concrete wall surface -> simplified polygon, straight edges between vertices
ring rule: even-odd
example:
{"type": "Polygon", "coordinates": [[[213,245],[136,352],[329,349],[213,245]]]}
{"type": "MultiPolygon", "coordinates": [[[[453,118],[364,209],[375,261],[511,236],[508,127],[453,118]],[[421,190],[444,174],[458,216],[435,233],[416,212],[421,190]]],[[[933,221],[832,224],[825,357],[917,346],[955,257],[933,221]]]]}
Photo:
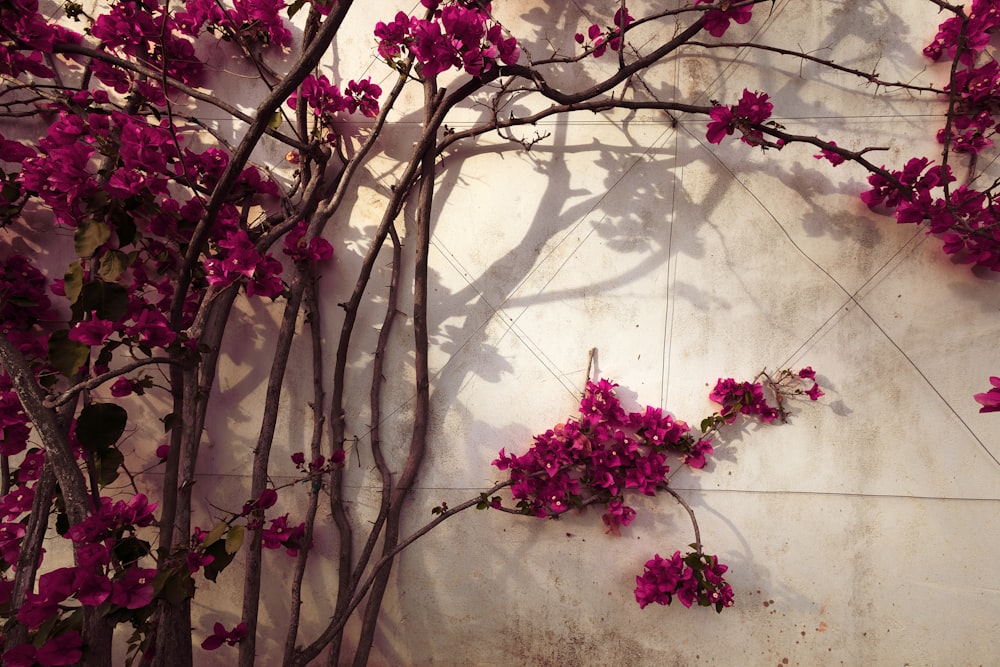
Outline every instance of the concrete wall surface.
{"type": "MultiPolygon", "coordinates": [[[[669,555],[693,541],[686,513],[668,497],[632,497],[639,517],[617,537],[606,533],[596,510],[545,522],[496,512],[468,512],[446,522],[401,555],[386,596],[372,665],[994,665],[1000,615],[1000,443],[1000,416],[981,415],[973,398],[1000,369],[997,279],[952,263],[923,229],[872,213],[858,198],[868,175],[856,166],[831,167],[801,145],[764,153],[736,141],[706,142],[706,118],[640,111],[564,116],[513,133],[515,137],[545,136],[528,150],[496,134],[460,144],[442,158],[431,251],[431,430],[428,462],[412,498],[408,530],[427,523],[432,506],[466,500],[502,478],[490,464],[501,448],[521,454],[534,435],[573,415],[593,347],[595,375],[617,380],[625,406],[657,405],[694,424],[715,409],[706,396],[718,377],[751,378],[762,369],[814,367],[825,397],[796,403],[790,425],[747,426],[722,439],[704,471],[676,467],[670,483],[696,510],[705,547],[727,564],[737,604],[719,615],[707,608],[636,606],[634,580],[652,554],[669,555]]],[[[641,84],[658,97],[699,104],[736,102],[744,88],[768,92],[777,121],[796,134],[817,134],[850,149],[888,147],[869,159],[896,169],[912,156],[940,156],[934,137],[946,108],[941,99],[870,85],[817,64],[747,49],[702,49],[644,72],[641,84]]],[[[725,36],[804,51],[894,81],[946,82],[948,65],[932,65],[920,54],[944,16],[927,0],[777,0],[756,7],[754,19],[725,36]]],[[[221,418],[209,425],[200,475],[200,510],[208,518],[220,497],[243,501],[267,368],[254,364],[270,343],[281,306],[244,305],[213,398],[221,418]]],[[[344,299],[397,168],[394,159],[408,152],[419,110],[416,98],[389,119],[385,151],[330,234],[338,259],[324,274],[323,299],[331,306],[344,299]]],[[[496,1],[495,14],[536,58],[574,47],[573,35],[592,23],[607,23],[619,2],[496,1]]],[[[394,73],[376,58],[372,26],[412,6],[374,0],[360,4],[322,68],[336,78],[368,77],[388,88],[394,73]]],[[[297,348],[285,395],[292,407],[279,424],[276,485],[296,476],[288,457],[308,441],[309,350],[297,348]]],[[[348,481],[352,517],[363,527],[379,504],[366,438],[366,393],[350,399],[348,481]]],[[[287,620],[288,556],[266,553],[260,665],[276,664],[287,620]]],[[[322,609],[303,621],[302,637],[311,637],[326,620],[335,583],[333,522],[321,515],[305,603],[322,609]]],[[[240,577],[237,564],[196,597],[194,641],[200,643],[217,619],[230,627],[239,620],[240,577]]],[[[407,442],[412,388],[389,382],[383,407],[386,447],[396,457],[407,442]]],[[[363,378],[379,319],[364,315],[351,369],[363,378]]],[[[388,377],[410,377],[412,354],[390,354],[388,377]]],[[[459,109],[448,126],[459,130],[482,117],[482,108],[459,109]]],[[[301,512],[305,491],[284,492],[277,511],[301,512]]],[[[198,653],[201,664],[229,664],[234,649],[198,653]]],[[[279,164],[278,148],[256,154],[257,162],[279,164]]],[[[408,317],[395,332],[402,346],[411,332],[408,317]]],[[[372,289],[384,286],[389,272],[382,263],[372,289]]],[[[512,111],[521,116],[541,102],[527,100],[512,111]]],[[[324,322],[329,340],[336,340],[338,321],[324,322]]],[[[984,179],[996,174],[994,164],[979,164],[984,179]]]]}

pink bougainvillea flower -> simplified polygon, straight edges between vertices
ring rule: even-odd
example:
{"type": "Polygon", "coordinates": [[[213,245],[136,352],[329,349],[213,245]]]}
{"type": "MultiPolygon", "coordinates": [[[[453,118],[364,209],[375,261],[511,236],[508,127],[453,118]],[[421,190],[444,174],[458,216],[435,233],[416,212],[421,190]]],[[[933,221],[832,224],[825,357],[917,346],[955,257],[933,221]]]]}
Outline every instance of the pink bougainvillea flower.
{"type": "MultiPolygon", "coordinates": [[[[831,163],[835,167],[845,162],[845,158],[839,154],[828,149],[821,149],[820,153],[812,156],[817,159],[825,159],[831,163]]],[[[833,147],[837,146],[836,142],[830,140],[829,144],[833,147]]]]}
{"type": "MultiPolygon", "coordinates": [[[[731,21],[741,25],[747,23],[752,17],[752,6],[748,5],[732,7],[730,2],[721,2],[720,6],[725,8],[711,9],[705,12],[704,21],[705,29],[714,37],[718,38],[723,36],[728,29],[731,21]]],[[[714,0],[696,0],[695,5],[704,4],[714,4],[714,0]]]]}
{"type": "Polygon", "coordinates": [[[41,667],[57,667],[78,664],[82,658],[82,640],[80,635],[76,630],[71,630],[51,638],[38,648],[34,658],[41,667]]]}
{"type": "Polygon", "coordinates": [[[642,609],[649,604],[654,602],[663,605],[669,605],[685,577],[689,577],[693,574],[689,568],[685,568],[678,550],[669,560],[665,560],[657,554],[645,564],[645,571],[643,575],[636,577],[635,598],[642,609]]]}
{"type": "Polygon", "coordinates": [[[520,51],[513,38],[505,38],[503,27],[492,18],[488,3],[484,5],[477,3],[454,3],[435,10],[428,19],[410,17],[399,11],[392,23],[379,22],[375,28],[375,36],[379,39],[378,51],[381,56],[391,62],[398,60],[406,52],[412,54],[417,62],[417,69],[423,77],[431,77],[453,68],[460,69],[473,76],[480,76],[494,69],[498,59],[508,65],[518,62],[520,51]]]}
{"type": "Polygon", "coordinates": [[[216,559],[212,556],[197,552],[192,551],[187,554],[185,559],[189,572],[192,574],[196,573],[200,568],[212,563],[216,559]]]}
{"type": "Polygon", "coordinates": [[[0,161],[15,163],[21,163],[26,159],[37,155],[36,150],[17,141],[9,140],[5,138],[0,133],[0,161]]]}
{"type": "Polygon", "coordinates": [[[277,502],[278,496],[277,492],[271,488],[265,488],[262,492],[256,502],[256,506],[262,509],[267,509],[273,506],[277,502]]]}
{"type": "Polygon", "coordinates": [[[725,106],[717,105],[710,111],[709,115],[712,120],[708,123],[707,136],[707,140],[711,143],[716,144],[720,143],[728,135],[734,134],[734,117],[730,108],[725,106]]]}
{"type": "Polygon", "coordinates": [[[75,324],[68,334],[69,339],[91,346],[95,346],[102,345],[114,330],[115,326],[114,323],[106,320],[95,318],[88,320],[79,322],[75,324]]]}
{"type": "Polygon", "coordinates": [[[710,399],[722,406],[721,415],[727,423],[733,423],[739,414],[756,416],[766,423],[772,422],[779,416],[779,412],[768,404],[763,394],[763,388],[760,383],[738,382],[731,378],[725,379],[720,378],[710,395],[710,399]]]}
{"type": "Polygon", "coordinates": [[[617,535],[620,535],[620,527],[629,525],[635,517],[636,513],[634,509],[624,505],[623,501],[619,498],[611,502],[608,506],[608,510],[602,517],[604,524],[608,527],[607,532],[617,535]]]}
{"type": "Polygon", "coordinates": [[[981,413],[996,412],[1000,411],[1000,377],[991,376],[990,380],[992,387],[989,391],[975,395],[974,399],[983,406],[979,412],[981,413]]]}
{"type": "Polygon", "coordinates": [[[164,314],[156,308],[143,308],[134,320],[134,324],[126,328],[126,333],[143,344],[152,347],[166,348],[176,339],[176,333],[170,329],[169,324],[164,314]]]}
{"type": "Polygon", "coordinates": [[[128,396],[133,393],[133,385],[132,381],[124,377],[120,377],[110,386],[110,391],[113,397],[119,398],[128,396]]]}
{"type": "Polygon", "coordinates": [[[234,646],[247,636],[247,628],[245,622],[238,623],[231,631],[227,631],[221,623],[216,622],[213,627],[213,634],[211,635],[202,642],[201,647],[206,650],[216,650],[224,644],[234,646]]]}
{"type": "Polygon", "coordinates": [[[376,117],[379,113],[379,98],[382,92],[381,88],[377,85],[370,82],[370,76],[360,81],[351,80],[345,90],[345,96],[352,100],[364,116],[372,118],[376,117]]]}
{"type": "Polygon", "coordinates": [[[126,570],[124,574],[113,581],[110,599],[112,603],[128,609],[139,609],[150,604],[154,597],[153,579],[156,575],[156,570],[133,567],[126,570]]]}
{"type": "Polygon", "coordinates": [[[701,469],[706,465],[706,456],[713,454],[715,450],[709,439],[699,439],[692,445],[690,450],[685,456],[684,461],[690,468],[701,469]]]}
{"type": "Polygon", "coordinates": [[[59,605],[74,593],[74,585],[76,577],[75,568],[66,567],[54,570],[39,577],[38,586],[38,593],[27,593],[25,600],[17,614],[18,620],[30,628],[36,627],[58,613],[59,605]]]}
{"type": "Polygon", "coordinates": [[[21,484],[11,489],[11,491],[0,500],[0,519],[14,519],[31,510],[35,495],[35,491],[34,487],[25,484],[21,484]]]}
{"type": "Polygon", "coordinates": [[[762,123],[771,116],[773,109],[773,105],[769,100],[768,94],[757,91],[751,93],[748,89],[744,89],[740,101],[733,109],[733,114],[738,117],[743,118],[752,123],[757,124],[762,123]]]}
{"type": "Polygon", "coordinates": [[[37,650],[33,644],[28,643],[17,646],[5,652],[2,657],[3,664],[7,667],[36,667],[38,663],[36,658],[37,650]]]}
{"type": "Polygon", "coordinates": [[[88,574],[86,571],[79,571],[75,581],[76,591],[76,597],[84,606],[97,606],[101,604],[110,597],[112,590],[112,583],[104,574],[95,570],[88,574]]]}
{"type": "Polygon", "coordinates": [[[762,132],[750,126],[762,124],[770,117],[773,110],[773,104],[769,101],[769,97],[766,93],[754,92],[744,89],[740,101],[735,105],[727,107],[717,104],[708,112],[711,120],[708,124],[706,136],[710,143],[719,143],[728,135],[733,134],[736,129],[740,129],[742,134],[741,139],[744,143],[753,146],[766,146],[762,132]]]}
{"type": "Polygon", "coordinates": [[[306,262],[316,262],[328,260],[333,257],[333,247],[327,240],[321,237],[314,237],[307,243],[303,242],[307,228],[306,221],[302,221],[285,235],[283,252],[297,261],[306,262]]]}
{"type": "Polygon", "coordinates": [[[821,396],[825,395],[823,391],[821,391],[817,383],[814,382],[811,388],[804,393],[809,396],[810,400],[814,401],[818,400],[821,396]]]}
{"type": "Polygon", "coordinates": [[[733,605],[733,591],[722,575],[729,569],[719,562],[716,556],[692,553],[682,557],[678,551],[668,560],[657,555],[646,563],[643,575],[636,577],[635,597],[641,608],[651,603],[669,605],[675,595],[685,607],[689,607],[696,603],[702,606],[715,606],[717,611],[733,605]]]}

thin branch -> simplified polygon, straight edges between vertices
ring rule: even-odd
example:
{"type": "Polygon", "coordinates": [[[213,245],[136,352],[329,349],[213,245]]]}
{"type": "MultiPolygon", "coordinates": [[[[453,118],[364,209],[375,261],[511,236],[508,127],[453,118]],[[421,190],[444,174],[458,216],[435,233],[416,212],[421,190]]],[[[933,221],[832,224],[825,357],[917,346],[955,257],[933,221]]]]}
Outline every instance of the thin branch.
{"type": "Polygon", "coordinates": [[[696,552],[700,555],[702,552],[702,545],[699,528],[695,513],[688,503],[675,491],[664,483],[660,488],[664,490],[674,498],[687,512],[690,518],[692,524],[695,540],[694,544],[696,552]]]}
{"type": "Polygon", "coordinates": [[[57,408],[76,398],[80,392],[92,390],[114,378],[128,374],[144,366],[155,364],[180,364],[181,362],[176,359],[168,357],[153,357],[146,359],[136,360],[116,369],[78,383],[65,390],[56,397],[46,397],[42,404],[47,408],[57,408]]]}
{"type": "MultiPolygon", "coordinates": [[[[311,270],[305,289],[304,300],[306,311],[306,322],[309,328],[312,358],[313,400],[311,404],[313,423],[313,430],[310,442],[310,461],[316,461],[320,457],[325,421],[322,352],[321,312],[317,295],[317,276],[311,270]]],[[[290,663],[294,655],[302,603],[302,584],[313,538],[315,523],[319,502],[319,494],[322,488],[322,479],[316,476],[310,484],[305,520],[305,532],[303,538],[303,548],[299,549],[292,581],[291,594],[290,618],[284,646],[284,664],[290,663]]]]}
{"type": "Polygon", "coordinates": [[[297,667],[305,665],[315,658],[333,635],[341,631],[352,613],[364,600],[379,573],[390,565],[398,554],[446,520],[468,509],[480,504],[484,495],[489,496],[513,484],[512,479],[495,485],[481,494],[462,503],[441,512],[432,520],[424,526],[400,541],[383,555],[372,567],[368,575],[360,585],[351,600],[342,612],[333,618],[321,636],[313,643],[296,651],[295,658],[291,665],[297,667]]]}

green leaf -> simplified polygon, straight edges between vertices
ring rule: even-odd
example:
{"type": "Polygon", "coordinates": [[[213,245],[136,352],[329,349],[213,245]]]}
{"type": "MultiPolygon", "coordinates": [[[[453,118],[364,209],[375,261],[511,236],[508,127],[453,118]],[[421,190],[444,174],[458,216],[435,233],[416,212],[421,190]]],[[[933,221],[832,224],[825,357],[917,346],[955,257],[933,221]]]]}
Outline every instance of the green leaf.
{"type": "Polygon", "coordinates": [[[289,18],[292,18],[305,4],[307,0],[294,0],[288,7],[287,13],[289,18]]]}
{"type": "Polygon", "coordinates": [[[49,362],[59,373],[68,378],[73,377],[83,364],[87,361],[90,351],[90,347],[82,343],[68,339],[68,330],[59,330],[51,334],[48,345],[49,351],[49,362]]]}
{"type": "Polygon", "coordinates": [[[85,258],[93,256],[95,250],[110,239],[111,233],[110,227],[104,222],[92,221],[82,223],[78,226],[74,235],[74,240],[75,250],[78,257],[85,258]]]}
{"type": "Polygon", "coordinates": [[[227,534],[225,542],[225,549],[228,554],[236,554],[239,550],[243,542],[245,534],[245,530],[243,526],[237,525],[230,528],[227,534]]]}
{"type": "Polygon", "coordinates": [[[137,234],[137,228],[135,222],[135,217],[118,207],[113,207],[110,213],[110,217],[113,223],[118,242],[119,247],[130,245],[135,241],[137,234]]]}
{"type": "Polygon", "coordinates": [[[110,250],[102,256],[99,263],[98,274],[104,281],[115,282],[129,266],[129,255],[117,250],[110,250]]]}
{"type": "Polygon", "coordinates": [[[180,426],[182,422],[182,417],[178,414],[173,412],[168,414],[161,419],[164,425],[164,432],[166,433],[170,432],[174,428],[180,426]]]}
{"type": "Polygon", "coordinates": [[[99,319],[117,322],[123,319],[127,314],[129,305],[128,290],[122,285],[115,283],[98,280],[89,282],[83,285],[80,291],[79,298],[73,303],[72,312],[74,321],[80,321],[84,320],[84,315],[93,311],[99,319]]]}
{"type": "Polygon", "coordinates": [[[282,115],[280,111],[275,111],[268,123],[267,127],[272,130],[277,130],[281,126],[282,122],[282,115]]]}
{"type": "Polygon", "coordinates": [[[80,261],[77,260],[70,264],[64,275],[64,292],[70,304],[74,304],[78,299],[83,286],[84,272],[80,261]]]}
{"type": "Polygon", "coordinates": [[[64,536],[70,527],[68,516],[64,511],[59,511],[56,516],[55,527],[58,535],[64,536]]]}
{"type": "Polygon", "coordinates": [[[41,647],[49,638],[56,624],[59,620],[59,615],[55,614],[44,621],[35,632],[33,642],[36,647],[41,647]]]}
{"type": "Polygon", "coordinates": [[[149,543],[136,537],[130,536],[116,541],[113,550],[115,556],[119,562],[126,564],[136,562],[141,558],[150,554],[151,549],[149,543]]]}
{"type": "Polygon", "coordinates": [[[118,470],[124,462],[124,458],[121,452],[116,448],[110,447],[95,453],[95,462],[97,469],[98,482],[102,488],[112,483],[119,477],[118,470]]]}
{"type": "Polygon", "coordinates": [[[214,543],[205,549],[205,553],[212,556],[215,559],[204,567],[204,572],[206,579],[215,582],[218,574],[230,564],[234,558],[234,554],[227,553],[225,541],[219,540],[214,543]]]}
{"type": "Polygon", "coordinates": [[[98,366],[109,366],[113,358],[114,350],[120,346],[120,343],[113,341],[108,341],[101,348],[95,363],[98,366]]]}
{"type": "Polygon", "coordinates": [[[213,527],[213,528],[205,537],[202,544],[206,547],[212,545],[219,540],[227,532],[228,524],[224,522],[220,522],[213,527]]]}
{"type": "Polygon", "coordinates": [[[20,195],[20,185],[15,181],[8,181],[3,184],[0,194],[4,200],[11,202],[16,201],[20,195]]]}
{"type": "Polygon", "coordinates": [[[117,404],[113,403],[90,403],[83,408],[77,420],[76,429],[76,438],[83,446],[91,451],[98,451],[108,448],[115,444],[124,432],[127,422],[128,415],[126,410],[117,404]]]}

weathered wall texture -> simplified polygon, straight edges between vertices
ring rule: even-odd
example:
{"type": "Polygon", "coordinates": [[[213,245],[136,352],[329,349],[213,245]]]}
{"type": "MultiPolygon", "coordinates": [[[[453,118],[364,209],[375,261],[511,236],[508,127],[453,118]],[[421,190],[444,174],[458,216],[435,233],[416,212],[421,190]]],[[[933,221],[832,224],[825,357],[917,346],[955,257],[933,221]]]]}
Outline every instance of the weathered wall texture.
{"type": "MultiPolygon", "coordinates": [[[[667,499],[634,499],[640,517],[618,537],[604,534],[598,512],[547,523],[493,512],[466,513],[424,538],[399,561],[386,602],[373,665],[989,665],[1000,616],[1000,574],[995,566],[1000,522],[1000,417],[979,414],[972,398],[1000,368],[997,280],[951,264],[922,230],[872,215],[856,197],[865,185],[861,170],[819,163],[805,147],[763,154],[733,140],[707,145],[704,120],[638,113],[608,118],[586,114],[538,127],[551,135],[527,152],[493,137],[446,156],[432,254],[433,421],[430,460],[413,501],[413,527],[429,520],[431,507],[472,497],[500,477],[489,465],[501,447],[521,453],[533,435],[570,416],[583,383],[588,349],[597,347],[596,372],[619,382],[626,403],[661,405],[693,423],[711,411],[706,392],[719,376],[751,377],[762,368],[813,366],[827,395],[818,403],[800,405],[789,427],[751,427],[724,442],[706,470],[671,477],[698,513],[705,547],[730,565],[737,606],[719,615],[710,610],[636,606],[633,579],[653,553],[668,554],[692,541],[684,510],[667,499]]],[[[846,147],[890,146],[872,160],[896,167],[913,155],[937,155],[938,102],[875,88],[785,57],[709,52],[656,68],[643,79],[659,95],[734,102],[744,87],[771,94],[777,120],[795,133],[820,133],[846,147]]],[[[941,20],[928,1],[778,0],[726,36],[809,50],[888,79],[943,79],[919,54],[941,20]]],[[[536,55],[550,44],[569,48],[574,31],[611,13],[618,2],[498,2],[495,11],[536,55]]],[[[256,416],[232,413],[211,427],[200,487],[227,488],[242,502],[256,416]]],[[[342,300],[362,242],[393,179],[389,162],[357,196],[352,219],[339,221],[338,263],[324,279],[329,301],[342,300]]],[[[255,367],[253,349],[278,313],[252,308],[218,384],[235,400],[261,394],[266,368],[255,367]]],[[[357,28],[328,62],[344,76],[389,80],[391,72],[376,60],[370,27],[398,9],[380,0],[354,17],[357,28]]],[[[285,555],[267,553],[273,588],[265,594],[262,619],[275,630],[260,643],[264,665],[284,634],[285,555]]],[[[235,600],[231,614],[196,607],[196,639],[216,621],[237,622],[238,572],[228,570],[200,601],[235,600]]],[[[353,509],[360,524],[378,502],[363,473],[371,466],[362,448],[348,456],[356,475],[353,509]]],[[[387,442],[405,443],[409,395],[390,395],[385,406],[387,442]]],[[[290,452],[301,449],[308,433],[301,414],[290,414],[280,433],[290,452]]],[[[332,595],[333,565],[316,558],[310,596],[332,595]]],[[[307,372],[292,372],[288,394],[308,402],[307,372]]],[[[408,115],[393,117],[399,151],[409,150],[408,115]]],[[[351,416],[352,434],[365,444],[365,411],[358,406],[351,416]]],[[[317,549],[330,549],[332,526],[322,521],[317,549]]],[[[410,358],[393,358],[394,372],[408,373],[410,358]]],[[[298,510],[293,497],[284,497],[281,512],[298,510]]],[[[229,662],[225,648],[203,659],[229,662]]],[[[358,353],[357,370],[364,371],[371,358],[358,353]]],[[[325,620],[317,617],[303,631],[307,636],[325,620]]]]}

